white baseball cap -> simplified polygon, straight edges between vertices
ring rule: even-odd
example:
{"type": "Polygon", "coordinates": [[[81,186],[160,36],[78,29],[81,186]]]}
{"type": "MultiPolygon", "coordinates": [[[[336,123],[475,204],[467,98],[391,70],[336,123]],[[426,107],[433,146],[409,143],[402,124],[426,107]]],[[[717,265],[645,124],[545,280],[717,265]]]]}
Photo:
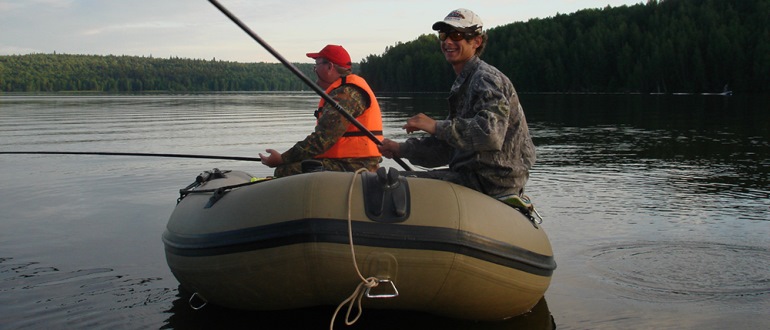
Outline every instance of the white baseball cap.
{"type": "Polygon", "coordinates": [[[472,32],[481,33],[483,24],[479,16],[467,9],[459,8],[451,12],[445,17],[443,21],[439,21],[433,24],[432,29],[438,31],[445,29],[449,27],[461,32],[472,32]]]}

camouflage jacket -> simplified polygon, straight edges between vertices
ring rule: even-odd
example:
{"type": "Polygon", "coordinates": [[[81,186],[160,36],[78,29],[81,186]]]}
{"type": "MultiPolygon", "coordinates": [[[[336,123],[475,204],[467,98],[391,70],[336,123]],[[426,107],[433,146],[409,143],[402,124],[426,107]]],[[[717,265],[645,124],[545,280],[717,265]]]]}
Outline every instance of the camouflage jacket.
{"type": "Polygon", "coordinates": [[[453,172],[457,172],[470,187],[481,187],[477,190],[492,196],[522,193],[532,167],[536,159],[535,148],[530,136],[524,113],[512,83],[501,71],[474,56],[465,65],[453,84],[448,98],[449,104],[449,112],[446,119],[437,121],[435,134],[418,139],[411,138],[400,144],[400,154],[416,165],[431,167],[448,166],[453,172]]]}

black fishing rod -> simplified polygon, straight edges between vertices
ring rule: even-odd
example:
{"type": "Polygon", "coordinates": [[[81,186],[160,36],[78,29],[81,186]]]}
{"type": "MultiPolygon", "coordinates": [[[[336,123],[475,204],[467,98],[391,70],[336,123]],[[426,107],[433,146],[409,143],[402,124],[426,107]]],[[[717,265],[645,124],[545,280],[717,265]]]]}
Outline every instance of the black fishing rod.
{"type": "MultiPolygon", "coordinates": [[[[312,89],[328,103],[332,105],[335,109],[369,138],[378,145],[384,145],[377,137],[350,114],[344,110],[341,106],[322,89],[316,83],[312,81],[281,55],[233,14],[216,0],[208,0],[232,21],[270,53],[312,89]]],[[[398,157],[392,158],[407,171],[413,170],[398,157]]]]}
{"type": "Polygon", "coordinates": [[[54,154],[61,155],[98,155],[121,156],[132,156],[155,157],[191,158],[206,159],[231,160],[260,162],[261,158],[249,157],[221,156],[204,155],[184,154],[162,153],[139,153],[117,152],[86,152],[64,151],[0,151],[0,154],[43,154],[50,155],[54,154]]]}

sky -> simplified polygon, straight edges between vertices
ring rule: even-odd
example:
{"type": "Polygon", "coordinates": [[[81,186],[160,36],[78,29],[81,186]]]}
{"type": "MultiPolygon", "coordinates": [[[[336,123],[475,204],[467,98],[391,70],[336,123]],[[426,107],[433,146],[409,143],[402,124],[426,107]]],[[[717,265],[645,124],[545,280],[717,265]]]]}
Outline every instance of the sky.
{"type": "MultiPolygon", "coordinates": [[[[40,53],[141,56],[159,58],[171,57],[242,62],[279,62],[273,56],[206,0],[0,0],[0,55],[14,55],[40,53]]],[[[483,0],[468,1],[440,0],[335,0],[319,1],[297,0],[218,0],[222,4],[284,58],[293,63],[313,63],[306,53],[319,51],[327,44],[341,44],[350,54],[353,62],[358,62],[370,55],[380,55],[390,46],[413,40],[423,34],[434,33],[431,29],[432,23],[442,20],[451,11],[458,8],[467,8],[479,15],[486,29],[517,22],[575,12],[582,9],[629,6],[645,2],[641,0],[483,0]]]]}

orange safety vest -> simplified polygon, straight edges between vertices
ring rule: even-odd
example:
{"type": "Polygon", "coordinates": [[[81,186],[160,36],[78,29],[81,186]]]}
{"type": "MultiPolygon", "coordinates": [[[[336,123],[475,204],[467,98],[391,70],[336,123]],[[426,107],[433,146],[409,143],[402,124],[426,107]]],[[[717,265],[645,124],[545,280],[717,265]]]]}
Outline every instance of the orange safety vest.
{"type": "MultiPolygon", "coordinates": [[[[350,123],[345,132],[331,148],[322,154],[315,156],[315,158],[356,158],[379,157],[381,156],[376,143],[369,138],[365,133],[360,131],[356,126],[350,123]]],[[[364,79],[356,75],[351,74],[343,77],[334,82],[326,91],[327,94],[336,88],[344,84],[353,84],[363,89],[368,94],[370,101],[370,106],[360,115],[355,119],[376,136],[379,140],[383,140],[383,129],[381,111],[375,96],[373,92],[364,79]]],[[[325,104],[325,100],[322,98],[319,103],[317,115],[319,119],[322,113],[321,110],[325,104]]]]}

